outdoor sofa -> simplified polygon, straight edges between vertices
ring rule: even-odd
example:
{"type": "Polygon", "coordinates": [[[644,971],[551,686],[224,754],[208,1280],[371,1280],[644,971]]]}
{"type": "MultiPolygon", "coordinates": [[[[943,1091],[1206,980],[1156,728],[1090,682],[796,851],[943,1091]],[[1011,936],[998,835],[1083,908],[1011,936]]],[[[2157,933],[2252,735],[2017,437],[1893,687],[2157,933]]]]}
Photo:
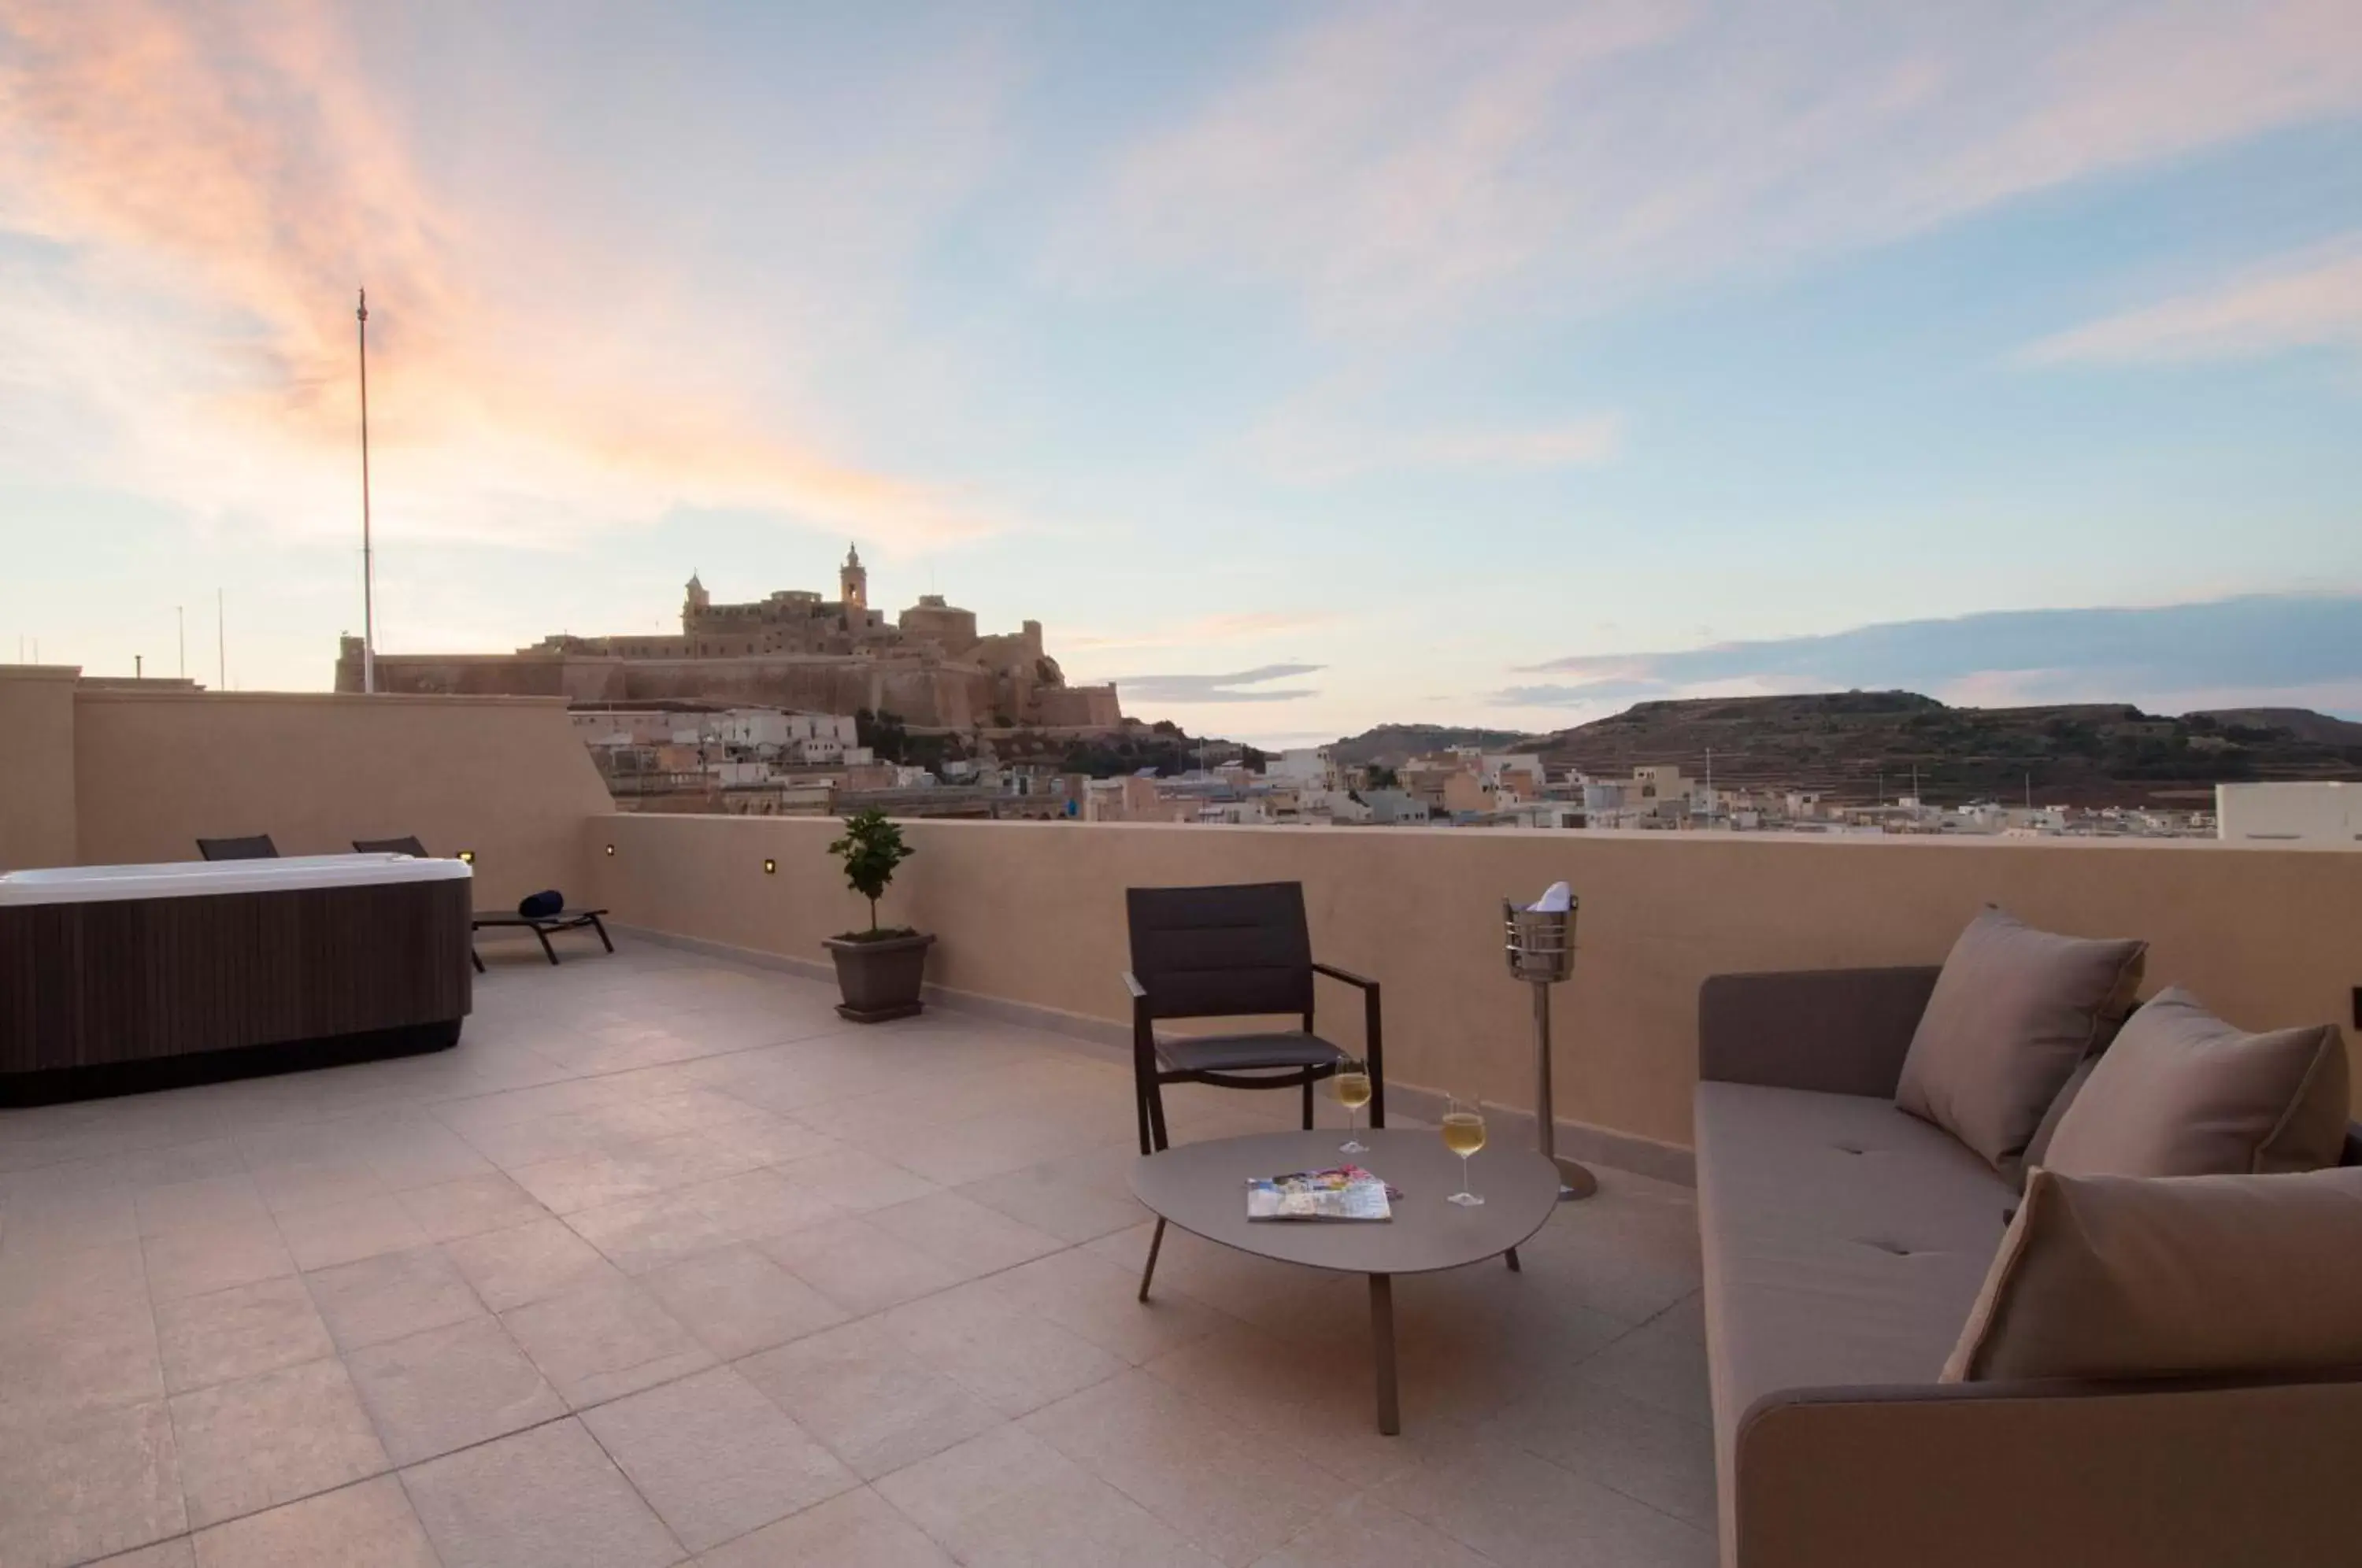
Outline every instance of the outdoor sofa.
{"type": "MultiPolygon", "coordinates": [[[[1897,1107],[1898,1083],[1940,971],[1931,967],[1714,976],[1701,988],[1694,1132],[1723,1561],[1727,1568],[1936,1568],[2362,1562],[2362,1365],[2284,1375],[1940,1381],[2022,1197],[2017,1181],[1946,1131],[1897,1107]]],[[[2345,1128],[2343,1044],[2326,1164],[2362,1165],[2362,1141],[2345,1128]]],[[[2297,1302],[2355,1271],[2345,1256],[2277,1283],[2297,1302]]]]}

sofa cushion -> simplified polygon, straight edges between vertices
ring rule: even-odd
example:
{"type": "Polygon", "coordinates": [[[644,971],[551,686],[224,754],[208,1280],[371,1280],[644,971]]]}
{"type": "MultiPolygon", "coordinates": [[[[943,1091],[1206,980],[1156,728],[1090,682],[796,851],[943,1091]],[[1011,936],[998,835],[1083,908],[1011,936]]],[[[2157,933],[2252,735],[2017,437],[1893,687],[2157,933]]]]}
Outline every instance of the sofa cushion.
{"type": "Polygon", "coordinates": [[[1699,1085],[1694,1104],[1699,1213],[1705,1264],[1713,1404],[1718,1447],[1727,1466],[1739,1419],[1759,1397],[1786,1388],[1934,1382],[1989,1270],[2014,1193],[2008,1182],[1961,1143],[1882,1099],[1711,1082],[1699,1085]]]}
{"type": "Polygon", "coordinates": [[[2348,1107],[2348,1072],[2344,1042],[2334,1024],[2247,1034],[2214,1017],[2187,991],[2169,988],[2132,1016],[2063,1116],[2040,1163],[2062,1175],[2166,1176],[2305,1171],[2334,1165],[2341,1154],[2348,1107]]]}
{"type": "Polygon", "coordinates": [[[2323,1372],[2362,1366],[2362,1170],[2348,1167],[2310,1173],[2178,1177],[2075,1176],[2037,1169],[1942,1375],[1945,1382],[2323,1372]]]}
{"type": "Polygon", "coordinates": [[[2141,977],[2146,944],[2137,940],[2074,938],[2041,932],[1990,906],[1970,922],[1950,951],[1905,1058],[1894,1100],[1903,1110],[1948,1130],[1997,1169],[2004,1169],[2025,1151],[2045,1114],[2079,1063],[2098,1047],[2113,1022],[2129,1010],[2141,977]]]}

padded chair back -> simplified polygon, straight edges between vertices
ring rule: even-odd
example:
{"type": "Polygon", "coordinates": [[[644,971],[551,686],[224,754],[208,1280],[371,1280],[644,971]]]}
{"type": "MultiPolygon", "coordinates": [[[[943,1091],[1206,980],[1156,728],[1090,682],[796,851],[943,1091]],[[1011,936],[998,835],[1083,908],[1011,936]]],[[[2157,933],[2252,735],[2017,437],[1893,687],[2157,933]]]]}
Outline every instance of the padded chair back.
{"type": "Polygon", "coordinates": [[[352,841],[354,851],[363,854],[400,854],[420,858],[430,857],[420,840],[413,834],[392,838],[352,841]]]}
{"type": "Polygon", "coordinates": [[[1147,992],[1151,1017],[1177,1018],[1302,1013],[1313,1007],[1312,961],[1301,883],[1281,883],[1126,889],[1132,971],[1147,992]]]}
{"type": "Polygon", "coordinates": [[[202,858],[207,861],[219,861],[277,858],[280,855],[268,834],[244,837],[216,838],[200,838],[196,841],[202,858]]]}

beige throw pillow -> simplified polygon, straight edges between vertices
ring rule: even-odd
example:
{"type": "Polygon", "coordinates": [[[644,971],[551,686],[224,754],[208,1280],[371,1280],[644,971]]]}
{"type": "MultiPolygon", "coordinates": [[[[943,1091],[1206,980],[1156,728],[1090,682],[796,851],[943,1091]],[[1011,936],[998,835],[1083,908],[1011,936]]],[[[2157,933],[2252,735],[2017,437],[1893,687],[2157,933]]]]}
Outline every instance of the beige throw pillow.
{"type": "Polygon", "coordinates": [[[1943,1382],[2295,1373],[2362,1367],[2362,1168],[2344,1167],[2305,1174],[2178,1177],[2069,1176],[2036,1169],[1943,1375],[1943,1382]]]}
{"type": "Polygon", "coordinates": [[[2084,939],[2042,933],[1990,906],[1956,940],[1913,1039],[1895,1093],[1898,1108],[1944,1128],[2002,1170],[2025,1151],[2047,1110],[2077,1066],[2130,1006],[2140,981],[2147,944],[2134,939],[2084,939]]]}
{"type": "Polygon", "coordinates": [[[2333,1165],[2340,1156],[2349,1107],[2348,1065],[2343,1038],[2334,1024],[2247,1034],[2214,1017],[2187,991],[2169,988],[2133,1014],[2066,1110],[2040,1163],[2063,1175],[2170,1176],[2307,1171],[2333,1165]]]}

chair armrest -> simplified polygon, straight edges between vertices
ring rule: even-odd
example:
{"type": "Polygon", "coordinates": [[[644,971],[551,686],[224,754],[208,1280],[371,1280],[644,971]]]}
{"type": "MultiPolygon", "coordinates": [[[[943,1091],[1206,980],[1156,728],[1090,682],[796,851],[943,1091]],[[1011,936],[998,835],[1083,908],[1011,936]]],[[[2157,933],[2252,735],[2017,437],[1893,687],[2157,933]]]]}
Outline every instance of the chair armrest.
{"type": "Polygon", "coordinates": [[[2172,1563],[2181,1568],[2351,1561],[2362,1538],[2362,1489],[2352,1485],[2349,1459],[2362,1429],[2362,1385],[2349,1374],[2311,1381],[2222,1380],[2176,1385],[2013,1384],[1784,1391],[1759,1401],[1739,1423],[1725,1463],[1727,1561],[1750,1568],[1987,1568],[1998,1563],[2172,1563]]]}
{"type": "Polygon", "coordinates": [[[1941,970],[1931,966],[1712,975],[1700,987],[1698,1010],[1699,1079],[1878,1097],[1893,1096],[1915,1029],[1941,970]]]}
{"type": "Polygon", "coordinates": [[[1147,999],[1148,993],[1139,979],[1129,970],[1122,972],[1121,977],[1131,999],[1136,1003],[1143,1001],[1147,999]]]}
{"type": "Polygon", "coordinates": [[[1377,981],[1331,965],[1317,962],[1310,965],[1314,972],[1358,988],[1363,995],[1364,1015],[1363,1057],[1371,1077],[1373,1095],[1369,1107],[1370,1125],[1374,1130],[1385,1127],[1385,1082],[1381,988],[1377,981]]]}
{"type": "Polygon", "coordinates": [[[1366,991],[1375,990],[1379,983],[1374,980],[1326,963],[1315,962],[1310,966],[1314,972],[1358,988],[1366,991]]]}

